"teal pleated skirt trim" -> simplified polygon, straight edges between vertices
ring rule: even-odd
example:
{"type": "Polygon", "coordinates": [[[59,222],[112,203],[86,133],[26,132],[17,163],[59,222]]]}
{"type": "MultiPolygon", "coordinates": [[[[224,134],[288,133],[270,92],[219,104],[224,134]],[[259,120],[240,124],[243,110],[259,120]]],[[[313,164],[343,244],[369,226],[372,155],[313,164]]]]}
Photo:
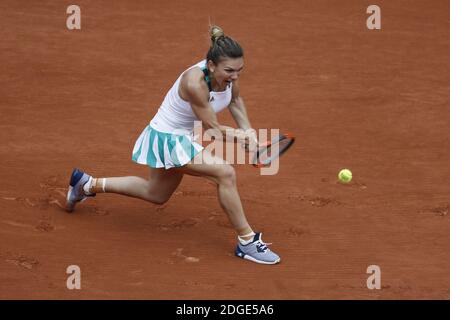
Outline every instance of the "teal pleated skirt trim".
{"type": "Polygon", "coordinates": [[[194,141],[192,135],[182,135],[160,132],[148,125],[143,131],[137,140],[136,140],[132,155],[132,160],[137,163],[147,165],[153,168],[162,168],[169,169],[175,167],[180,167],[185,165],[191,161],[197,154],[203,150],[202,146],[194,141]]]}

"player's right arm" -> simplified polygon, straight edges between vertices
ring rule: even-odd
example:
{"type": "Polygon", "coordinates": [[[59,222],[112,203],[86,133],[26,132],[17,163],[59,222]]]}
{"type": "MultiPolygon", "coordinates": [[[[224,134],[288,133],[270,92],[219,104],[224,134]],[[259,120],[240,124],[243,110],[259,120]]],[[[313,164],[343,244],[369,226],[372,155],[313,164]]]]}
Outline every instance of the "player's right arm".
{"type": "Polygon", "coordinates": [[[239,141],[244,141],[246,137],[245,132],[241,129],[237,129],[227,126],[221,125],[218,121],[217,116],[209,102],[209,90],[207,85],[203,78],[204,76],[203,72],[200,69],[194,68],[184,74],[180,83],[179,93],[181,98],[189,102],[195,115],[202,123],[203,128],[206,130],[210,129],[217,130],[221,133],[224,140],[228,138],[232,140],[236,138],[239,141]]]}

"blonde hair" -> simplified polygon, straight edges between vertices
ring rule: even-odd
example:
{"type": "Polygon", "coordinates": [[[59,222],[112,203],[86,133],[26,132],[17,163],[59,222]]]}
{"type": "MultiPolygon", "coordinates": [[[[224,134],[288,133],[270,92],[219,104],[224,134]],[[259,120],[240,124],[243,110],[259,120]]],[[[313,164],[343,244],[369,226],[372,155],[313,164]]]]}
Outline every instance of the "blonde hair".
{"type": "Polygon", "coordinates": [[[210,36],[212,43],[213,46],[215,42],[216,42],[218,38],[226,36],[222,28],[218,26],[214,25],[211,25],[209,30],[210,36]]]}

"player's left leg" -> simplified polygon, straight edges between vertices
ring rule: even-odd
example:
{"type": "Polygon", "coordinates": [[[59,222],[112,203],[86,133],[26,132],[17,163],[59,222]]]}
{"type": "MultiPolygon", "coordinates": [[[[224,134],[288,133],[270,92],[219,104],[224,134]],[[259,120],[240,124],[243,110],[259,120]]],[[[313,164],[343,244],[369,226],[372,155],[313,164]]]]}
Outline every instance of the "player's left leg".
{"type": "Polygon", "coordinates": [[[96,179],[96,186],[91,187],[91,192],[97,193],[102,192],[115,193],[137,198],[157,204],[162,204],[168,201],[173,193],[181,182],[183,175],[182,173],[173,169],[155,168],[149,168],[150,172],[149,179],[147,180],[140,177],[132,176],[120,177],[100,178],[96,179]],[[103,191],[103,183],[105,183],[105,187],[103,191]]]}
{"type": "Polygon", "coordinates": [[[148,180],[138,177],[132,176],[104,178],[95,178],[78,169],[74,169],[71,176],[69,188],[67,195],[66,210],[72,212],[77,203],[83,201],[88,197],[94,196],[98,193],[103,193],[107,192],[120,194],[141,199],[157,204],[162,204],[169,200],[171,196],[181,182],[183,175],[182,173],[171,169],[167,170],[162,168],[158,169],[150,168],[150,176],[148,180]]]}

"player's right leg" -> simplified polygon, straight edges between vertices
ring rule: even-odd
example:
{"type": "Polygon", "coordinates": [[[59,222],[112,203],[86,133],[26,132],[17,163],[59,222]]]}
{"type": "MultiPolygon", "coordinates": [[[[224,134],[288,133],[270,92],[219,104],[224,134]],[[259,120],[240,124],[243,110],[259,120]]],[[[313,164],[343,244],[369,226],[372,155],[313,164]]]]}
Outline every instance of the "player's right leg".
{"type": "Polygon", "coordinates": [[[185,174],[207,178],[217,184],[218,196],[220,204],[227,215],[237,234],[239,241],[235,251],[236,256],[263,264],[275,264],[280,262],[280,257],[268,248],[268,243],[263,242],[261,233],[254,233],[247,220],[237,188],[235,171],[233,167],[222,159],[203,149],[202,155],[197,155],[196,160],[182,167],[175,169],[185,174]],[[202,156],[202,160],[198,159],[202,156]]]}

